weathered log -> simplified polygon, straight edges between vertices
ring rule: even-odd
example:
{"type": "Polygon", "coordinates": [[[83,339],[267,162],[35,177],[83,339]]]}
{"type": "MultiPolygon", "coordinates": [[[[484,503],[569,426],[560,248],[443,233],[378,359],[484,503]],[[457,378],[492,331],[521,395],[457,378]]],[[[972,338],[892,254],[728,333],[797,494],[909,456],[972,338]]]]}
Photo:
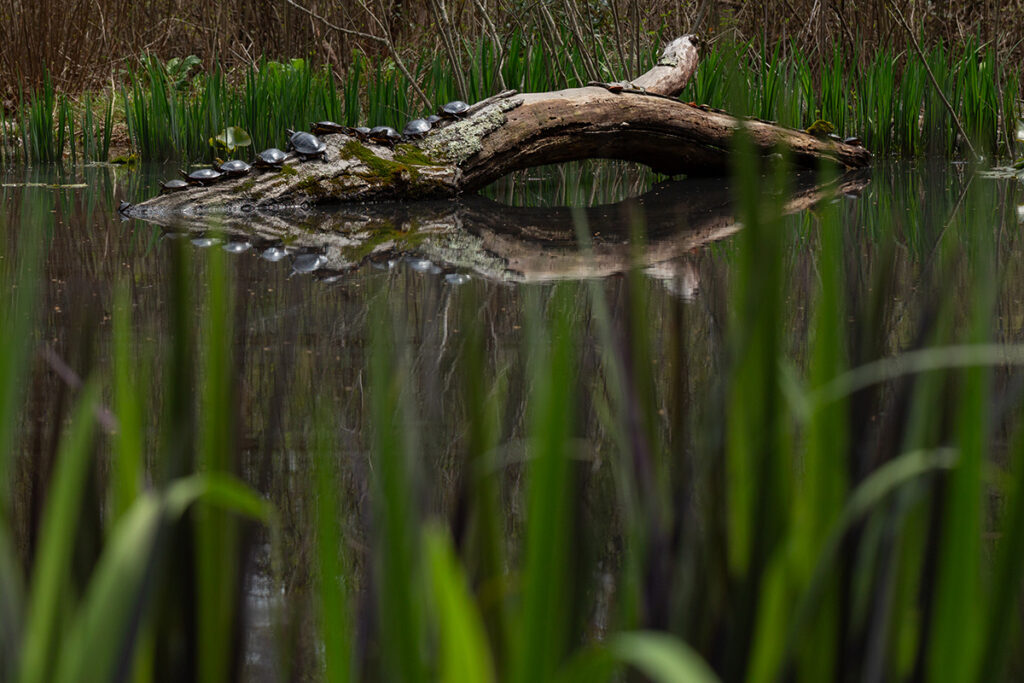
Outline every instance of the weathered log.
{"type": "MultiPolygon", "coordinates": [[[[249,242],[257,248],[287,244],[292,251],[318,253],[325,257],[321,273],[332,274],[356,268],[367,259],[382,262],[406,256],[427,259],[441,267],[468,271],[496,281],[531,282],[609,276],[637,265],[674,279],[678,261],[695,249],[730,236],[742,229],[735,216],[733,192],[728,184],[706,178],[661,183],[640,197],[584,209],[583,216],[593,233],[589,250],[581,250],[576,237],[576,211],[568,208],[510,207],[476,195],[450,200],[398,203],[345,204],[331,209],[296,213],[256,212],[245,215],[219,215],[196,219],[170,213],[149,219],[172,234],[204,235],[215,234],[249,242]],[[641,215],[647,232],[641,252],[631,243],[633,216],[641,215]]],[[[863,173],[852,172],[828,184],[816,184],[814,173],[807,172],[796,175],[796,187],[783,205],[784,213],[795,213],[845,194],[859,194],[868,181],[863,173]]]]}
{"type": "Polygon", "coordinates": [[[552,92],[519,94],[509,91],[475,104],[465,118],[435,128],[422,139],[389,146],[362,142],[346,134],[324,135],[327,151],[324,162],[290,159],[282,171],[268,171],[202,188],[155,197],[127,210],[131,215],[144,218],[164,214],[245,213],[329,203],[448,198],[476,191],[511,171],[544,164],[592,158],[608,158],[639,162],[667,175],[726,175],[732,137],[742,125],[763,157],[787,147],[796,165],[813,168],[825,160],[849,169],[869,165],[872,155],[862,146],[815,137],[804,132],[756,120],[740,120],[725,113],[684,103],[676,98],[698,67],[700,42],[695,36],[684,36],[668,44],[656,66],[630,83],[594,85],[552,92]]]}

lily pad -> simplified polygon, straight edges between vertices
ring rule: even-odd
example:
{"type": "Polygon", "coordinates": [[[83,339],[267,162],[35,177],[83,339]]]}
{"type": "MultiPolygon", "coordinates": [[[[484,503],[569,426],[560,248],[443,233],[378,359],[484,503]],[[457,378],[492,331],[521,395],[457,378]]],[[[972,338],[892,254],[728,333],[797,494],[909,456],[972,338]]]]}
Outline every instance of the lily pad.
{"type": "Polygon", "coordinates": [[[244,129],[234,126],[230,126],[215,137],[210,139],[209,143],[212,147],[232,152],[237,148],[250,146],[252,142],[250,135],[244,129]]]}

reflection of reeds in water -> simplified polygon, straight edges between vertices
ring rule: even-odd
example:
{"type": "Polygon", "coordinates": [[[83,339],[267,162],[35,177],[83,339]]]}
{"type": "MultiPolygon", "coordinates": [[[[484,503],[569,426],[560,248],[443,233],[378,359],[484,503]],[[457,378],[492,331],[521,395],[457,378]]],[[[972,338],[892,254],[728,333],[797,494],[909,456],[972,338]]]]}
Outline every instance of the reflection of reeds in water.
{"type": "MultiPolygon", "coordinates": [[[[995,297],[997,252],[991,227],[1014,201],[965,178],[963,195],[922,203],[918,186],[900,180],[851,207],[833,202],[792,218],[781,218],[781,173],[759,179],[752,164],[740,164],[742,232],[714,252],[732,268],[707,280],[696,303],[664,302],[639,271],[608,280],[526,287],[517,326],[495,330],[491,312],[512,302],[504,289],[439,294],[422,308],[398,306],[400,271],[365,281],[368,321],[336,320],[343,345],[317,345],[287,321],[279,337],[262,320],[292,309],[252,311],[236,302],[221,251],[204,260],[204,290],[195,286],[185,244],[170,245],[174,266],[166,291],[169,338],[158,357],[131,351],[144,338],[124,288],[113,305],[112,362],[95,365],[78,391],[32,370],[35,321],[43,306],[41,236],[52,227],[52,201],[32,189],[23,199],[17,258],[0,259],[0,317],[8,344],[0,359],[0,471],[4,505],[0,536],[0,628],[5,680],[109,680],[117,670],[162,680],[238,678],[245,617],[241,598],[252,555],[280,588],[271,668],[279,679],[613,680],[623,666],[636,666],[655,680],[831,680],[840,676],[982,680],[1014,679],[1024,655],[1012,639],[1024,557],[1024,486],[1018,376],[964,350],[953,368],[941,346],[987,342],[994,322],[1012,318],[1012,303],[995,297]],[[242,443],[239,416],[252,412],[260,438],[282,441],[259,457],[242,443]],[[907,253],[925,306],[895,300],[907,253]],[[277,406],[243,408],[255,382],[272,386],[277,406]],[[267,353],[266,376],[240,373],[244,354],[267,353]],[[37,438],[24,389],[53,423],[37,438]],[[112,436],[93,418],[99,405],[111,405],[119,424],[112,436]],[[241,472],[275,502],[271,507],[228,473],[241,472]],[[887,357],[909,351],[919,373],[887,357]],[[280,491],[265,488],[269,468],[286,483],[280,491]],[[241,525],[239,515],[263,520],[268,532],[241,525]],[[892,231],[871,241],[855,231],[892,231]],[[159,436],[143,422],[158,414],[159,436]],[[848,225],[839,220],[848,209],[860,218],[848,225]],[[235,345],[247,333],[261,343],[235,345]],[[283,419],[302,428],[282,433],[283,419]],[[346,325],[372,328],[360,337],[346,325]]],[[[89,324],[59,348],[89,368],[89,324]]]]}
{"type": "Polygon", "coordinates": [[[616,203],[628,198],[639,196],[649,189],[657,175],[648,168],[625,162],[570,162],[546,168],[528,169],[515,172],[500,179],[484,190],[484,195],[511,206],[585,207],[616,203]]]}

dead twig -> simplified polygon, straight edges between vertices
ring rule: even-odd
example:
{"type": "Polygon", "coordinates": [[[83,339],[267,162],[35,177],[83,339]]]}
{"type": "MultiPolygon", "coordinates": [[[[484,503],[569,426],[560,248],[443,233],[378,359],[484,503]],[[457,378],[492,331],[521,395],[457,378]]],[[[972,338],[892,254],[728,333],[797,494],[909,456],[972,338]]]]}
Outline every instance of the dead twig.
{"type": "Polygon", "coordinates": [[[382,45],[386,48],[397,66],[410,83],[425,107],[432,108],[433,104],[423,91],[404,63],[386,29],[376,14],[366,7],[364,2],[359,2],[368,16],[372,17],[379,27],[388,37],[384,37],[340,26],[292,0],[285,0],[286,3],[319,21],[329,28],[348,35],[352,35],[372,41],[382,45]]]}
{"type": "Polygon", "coordinates": [[[972,143],[954,109],[947,98],[930,67],[917,39],[898,7],[890,0],[888,8],[889,11],[906,32],[910,41],[922,62],[931,81],[940,98],[949,112],[960,133],[972,154],[979,161],[981,158],[972,143]]]}

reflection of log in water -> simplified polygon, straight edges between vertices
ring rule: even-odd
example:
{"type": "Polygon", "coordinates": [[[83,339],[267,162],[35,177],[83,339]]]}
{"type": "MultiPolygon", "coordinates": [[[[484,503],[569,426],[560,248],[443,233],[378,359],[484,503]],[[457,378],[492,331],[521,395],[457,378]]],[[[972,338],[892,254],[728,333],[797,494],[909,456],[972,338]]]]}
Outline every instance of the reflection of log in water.
{"type": "MultiPolygon", "coordinates": [[[[515,208],[474,195],[455,201],[338,206],[337,210],[281,214],[259,212],[244,216],[223,216],[200,222],[165,215],[152,221],[172,232],[221,232],[264,246],[286,246],[291,252],[322,254],[318,268],[338,272],[349,271],[367,260],[382,261],[407,255],[427,259],[445,268],[471,271],[490,279],[522,282],[607,276],[627,270],[633,263],[665,278],[677,269],[670,264],[693,250],[731,235],[741,228],[735,217],[729,187],[718,180],[690,180],[661,183],[642,196],[617,203],[582,209],[556,208],[515,208]],[[581,250],[576,238],[576,218],[580,218],[594,236],[588,253],[581,250]],[[638,254],[630,242],[631,230],[642,225],[645,244],[638,254]]],[[[798,175],[797,188],[785,204],[785,213],[794,213],[841,194],[859,193],[868,181],[862,174],[848,175],[831,184],[815,185],[811,174],[798,175]]]]}

